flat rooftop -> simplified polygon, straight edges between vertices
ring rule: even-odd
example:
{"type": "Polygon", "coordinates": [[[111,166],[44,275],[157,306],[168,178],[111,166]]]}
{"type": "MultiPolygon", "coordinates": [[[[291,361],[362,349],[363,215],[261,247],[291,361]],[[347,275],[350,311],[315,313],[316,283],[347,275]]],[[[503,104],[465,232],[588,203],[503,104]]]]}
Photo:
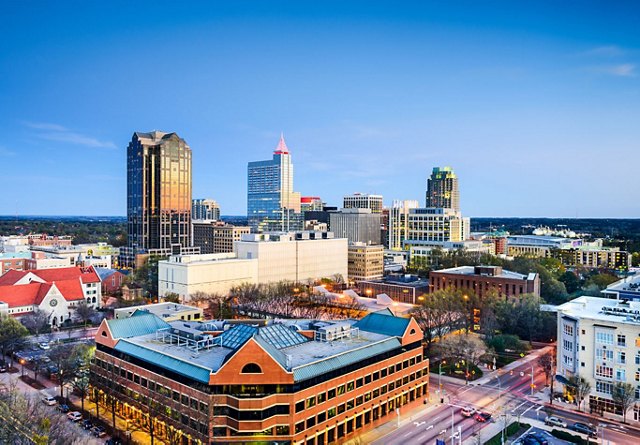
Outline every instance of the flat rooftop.
{"type": "Polygon", "coordinates": [[[339,320],[329,321],[307,320],[274,320],[263,326],[248,323],[225,324],[223,332],[207,330],[220,328],[220,322],[178,321],[167,323],[152,314],[135,315],[129,318],[107,321],[115,339],[120,338],[114,349],[208,384],[210,374],[214,374],[252,337],[275,360],[286,370],[293,373],[295,381],[305,380],[375,355],[401,347],[400,337],[404,335],[409,319],[398,317],[387,311],[367,315],[361,320],[339,320]],[[299,331],[313,331],[314,340],[302,335],[299,331]]]}
{"type": "Polygon", "coordinates": [[[588,319],[613,323],[627,323],[636,325],[640,324],[640,302],[623,300],[616,300],[604,298],[586,296],[582,296],[561,305],[557,307],[557,312],[561,314],[579,319],[588,319]]]}
{"type": "MultiPolygon", "coordinates": [[[[500,273],[495,275],[491,275],[482,273],[476,273],[476,266],[460,266],[455,268],[443,269],[435,271],[433,273],[442,273],[463,275],[474,276],[491,276],[496,277],[523,280],[527,279],[529,276],[515,272],[502,269],[500,273]]],[[[481,268],[490,268],[490,266],[481,266],[481,268]]]]}
{"type": "Polygon", "coordinates": [[[368,280],[360,282],[362,283],[368,283],[383,284],[404,286],[417,288],[424,287],[429,285],[429,279],[422,279],[414,275],[388,275],[382,279],[376,280],[368,280]]]}

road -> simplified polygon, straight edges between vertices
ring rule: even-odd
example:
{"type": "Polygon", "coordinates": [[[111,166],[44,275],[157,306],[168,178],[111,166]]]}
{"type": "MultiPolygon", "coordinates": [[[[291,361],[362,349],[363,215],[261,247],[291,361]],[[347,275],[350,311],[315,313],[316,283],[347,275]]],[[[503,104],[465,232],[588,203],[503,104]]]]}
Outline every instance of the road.
{"type": "MultiPolygon", "coordinates": [[[[372,443],[378,445],[435,444],[436,439],[443,439],[448,444],[460,444],[460,432],[463,442],[478,434],[484,442],[501,430],[494,425],[491,433],[486,430],[493,423],[480,423],[470,418],[463,417],[460,413],[462,407],[469,406],[492,413],[494,422],[507,425],[520,419],[538,425],[537,419],[542,423],[546,415],[543,409],[543,402],[536,397],[531,397],[531,364],[534,363],[534,392],[545,387],[545,375],[537,366],[534,360],[529,363],[519,365],[511,372],[504,373],[498,377],[477,386],[447,382],[443,384],[444,404],[426,414],[416,416],[408,422],[372,443]]],[[[640,435],[634,430],[629,430],[611,423],[604,422],[604,438],[612,444],[625,444],[634,445],[640,443],[640,435]]],[[[577,421],[591,423],[593,419],[576,412],[567,413],[558,410],[553,414],[563,419],[570,425],[577,421]]],[[[432,387],[437,389],[437,375],[431,379],[432,387]]],[[[440,397],[434,392],[431,400],[438,404],[440,397]]],[[[540,427],[545,428],[541,423],[540,427]]]]}

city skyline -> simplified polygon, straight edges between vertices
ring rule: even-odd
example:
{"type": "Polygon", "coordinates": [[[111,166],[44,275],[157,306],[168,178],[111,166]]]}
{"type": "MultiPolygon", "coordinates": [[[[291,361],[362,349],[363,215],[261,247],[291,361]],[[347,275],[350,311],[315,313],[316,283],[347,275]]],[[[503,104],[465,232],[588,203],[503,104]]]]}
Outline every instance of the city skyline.
{"type": "Polygon", "coordinates": [[[132,131],[177,132],[193,149],[193,197],[215,198],[225,215],[246,215],[246,162],[267,157],[283,131],[296,164],[295,189],[305,196],[319,196],[330,205],[340,205],[343,196],[357,192],[382,194],[388,207],[393,200],[424,200],[426,180],[434,166],[451,166],[460,179],[461,211],[469,216],[639,217],[640,204],[629,200],[640,155],[640,84],[638,74],[640,36],[636,29],[640,7],[626,2],[615,8],[588,1],[579,9],[547,2],[530,5],[503,4],[492,10],[473,2],[439,5],[364,3],[303,5],[288,1],[269,6],[252,2],[213,5],[197,2],[186,5],[113,2],[108,5],[63,3],[55,5],[22,2],[5,5],[6,25],[0,32],[0,117],[0,159],[6,184],[20,184],[20,193],[0,194],[0,215],[126,215],[126,148],[132,131]],[[101,204],[87,205],[87,192],[101,204]]]}

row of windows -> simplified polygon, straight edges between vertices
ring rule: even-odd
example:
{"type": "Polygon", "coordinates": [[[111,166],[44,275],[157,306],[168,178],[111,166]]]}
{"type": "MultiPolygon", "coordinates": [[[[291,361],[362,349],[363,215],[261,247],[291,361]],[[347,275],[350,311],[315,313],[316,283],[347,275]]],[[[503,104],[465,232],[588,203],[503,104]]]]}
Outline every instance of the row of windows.
{"type": "MultiPolygon", "coordinates": [[[[316,435],[306,439],[305,445],[321,445],[328,444],[338,441],[347,435],[352,433],[356,430],[389,414],[393,414],[395,409],[405,405],[419,398],[427,392],[425,385],[422,385],[405,393],[352,417],[334,427],[328,427],[325,429],[316,431],[316,435]]],[[[296,423],[294,430],[296,434],[300,433],[324,422],[328,413],[323,412],[314,417],[311,417],[303,421],[296,423]]]]}
{"type": "Polygon", "coordinates": [[[192,409],[204,413],[208,415],[209,409],[208,404],[201,401],[186,394],[182,394],[152,380],[147,379],[131,372],[114,364],[95,358],[95,365],[105,370],[112,376],[118,376],[149,390],[163,396],[192,409]]]}
{"type": "MultiPolygon", "coordinates": [[[[357,406],[379,396],[409,383],[429,373],[429,368],[421,369],[402,378],[382,386],[371,391],[346,403],[348,404],[351,402],[357,406]]],[[[322,392],[316,396],[310,397],[306,400],[302,400],[296,403],[295,409],[297,413],[325,402],[343,394],[346,392],[353,391],[353,380],[345,385],[341,385],[326,392],[322,392]]],[[[356,388],[360,388],[359,387],[356,380],[356,388]]]]}
{"type": "MultiPolygon", "coordinates": [[[[300,412],[306,408],[310,408],[316,405],[344,394],[353,390],[381,379],[421,362],[422,360],[422,355],[418,355],[402,362],[399,362],[386,368],[376,371],[361,378],[348,382],[337,387],[313,396],[305,400],[301,400],[296,403],[295,408],[296,413],[300,412]]],[[[418,370],[417,372],[396,381],[400,384],[406,384],[409,380],[412,381],[422,376],[423,370],[418,370]]],[[[424,372],[428,374],[428,368],[425,368],[424,372]]],[[[394,381],[389,384],[394,386],[394,381]]],[[[396,384],[396,387],[400,385],[396,384]]]]}
{"type": "Polygon", "coordinates": [[[202,422],[190,416],[180,409],[174,409],[151,398],[137,392],[130,388],[114,383],[108,379],[101,376],[96,375],[95,378],[99,386],[103,388],[109,388],[115,392],[124,396],[130,400],[139,404],[146,411],[150,411],[156,415],[163,416],[174,421],[182,424],[203,435],[208,436],[209,432],[208,427],[208,413],[205,421],[202,422]]]}

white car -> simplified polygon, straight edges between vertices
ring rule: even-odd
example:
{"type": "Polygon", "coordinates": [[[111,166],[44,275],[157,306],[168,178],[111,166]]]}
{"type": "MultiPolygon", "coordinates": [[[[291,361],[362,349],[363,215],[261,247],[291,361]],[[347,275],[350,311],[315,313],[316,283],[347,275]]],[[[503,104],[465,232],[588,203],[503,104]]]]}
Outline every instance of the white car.
{"type": "Polygon", "coordinates": [[[564,422],[559,418],[555,416],[549,416],[545,418],[545,424],[564,428],[567,428],[567,423],[564,422]]]}
{"type": "Polygon", "coordinates": [[[68,419],[74,422],[80,421],[82,419],[82,415],[79,411],[68,412],[67,415],[68,419]]]}
{"type": "Polygon", "coordinates": [[[50,348],[50,346],[48,342],[42,342],[38,344],[39,347],[44,350],[49,350],[50,348]]]}
{"type": "Polygon", "coordinates": [[[55,397],[48,395],[43,395],[41,400],[42,400],[43,403],[50,406],[56,405],[57,401],[56,401],[55,397]]]}
{"type": "Polygon", "coordinates": [[[461,415],[465,417],[472,417],[476,411],[476,409],[472,407],[468,406],[461,409],[461,415]]]}

